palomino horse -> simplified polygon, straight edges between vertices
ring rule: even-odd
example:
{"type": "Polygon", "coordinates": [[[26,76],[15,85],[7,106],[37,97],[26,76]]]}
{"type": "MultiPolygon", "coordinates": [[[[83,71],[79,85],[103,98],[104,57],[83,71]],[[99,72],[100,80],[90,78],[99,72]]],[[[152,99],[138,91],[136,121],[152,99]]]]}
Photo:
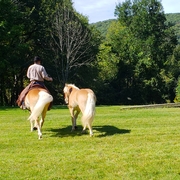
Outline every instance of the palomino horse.
{"type": "Polygon", "coordinates": [[[46,114],[47,111],[50,104],[53,100],[53,99],[52,95],[49,94],[46,89],[40,88],[32,88],[27,94],[25,98],[25,106],[29,109],[31,113],[28,119],[29,120],[30,120],[31,127],[31,131],[35,130],[34,129],[34,127],[36,127],[38,131],[38,136],[40,140],[42,138],[42,134],[41,129],[43,125],[46,114]],[[39,117],[41,114],[41,118],[39,122],[39,117]]]}
{"type": "Polygon", "coordinates": [[[78,116],[81,111],[82,113],[82,119],[83,131],[81,132],[85,132],[86,128],[87,127],[88,127],[90,132],[90,136],[93,136],[92,126],[93,118],[94,120],[95,111],[96,97],[94,93],[91,89],[80,89],[74,85],[72,84],[65,84],[65,86],[63,90],[65,98],[65,101],[68,106],[71,115],[72,121],[72,131],[74,131],[76,127],[76,121],[78,116]]]}

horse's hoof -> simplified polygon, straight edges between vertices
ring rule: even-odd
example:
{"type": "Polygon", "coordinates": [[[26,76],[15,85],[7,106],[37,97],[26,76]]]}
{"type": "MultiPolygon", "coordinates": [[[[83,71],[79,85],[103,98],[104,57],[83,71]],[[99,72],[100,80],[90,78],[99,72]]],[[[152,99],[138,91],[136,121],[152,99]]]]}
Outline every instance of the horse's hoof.
{"type": "Polygon", "coordinates": [[[37,130],[37,127],[33,127],[33,131],[37,130]]]}
{"type": "Polygon", "coordinates": [[[42,135],[40,135],[38,139],[41,140],[42,139],[42,135]]]}

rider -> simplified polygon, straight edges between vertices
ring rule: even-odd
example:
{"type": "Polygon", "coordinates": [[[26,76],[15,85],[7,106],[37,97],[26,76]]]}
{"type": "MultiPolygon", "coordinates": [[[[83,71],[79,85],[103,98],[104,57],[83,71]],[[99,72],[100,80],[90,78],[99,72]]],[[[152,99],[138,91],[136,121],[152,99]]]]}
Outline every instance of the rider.
{"type": "Polygon", "coordinates": [[[16,101],[18,105],[22,109],[26,109],[24,102],[24,99],[30,88],[35,84],[35,85],[39,85],[46,89],[48,92],[48,90],[44,84],[44,80],[51,81],[53,81],[54,80],[50,77],[48,75],[45,69],[41,64],[41,58],[37,56],[35,56],[34,59],[34,64],[30,65],[27,71],[27,76],[30,80],[30,84],[23,90],[19,96],[17,101],[16,101]]]}

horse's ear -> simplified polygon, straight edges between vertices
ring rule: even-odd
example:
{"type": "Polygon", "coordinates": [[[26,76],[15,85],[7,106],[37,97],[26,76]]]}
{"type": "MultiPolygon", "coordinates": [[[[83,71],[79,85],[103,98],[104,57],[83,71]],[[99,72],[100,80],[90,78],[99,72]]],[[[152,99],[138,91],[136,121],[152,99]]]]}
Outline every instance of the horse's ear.
{"type": "Polygon", "coordinates": [[[73,92],[72,91],[72,86],[69,90],[69,93],[73,92]]]}

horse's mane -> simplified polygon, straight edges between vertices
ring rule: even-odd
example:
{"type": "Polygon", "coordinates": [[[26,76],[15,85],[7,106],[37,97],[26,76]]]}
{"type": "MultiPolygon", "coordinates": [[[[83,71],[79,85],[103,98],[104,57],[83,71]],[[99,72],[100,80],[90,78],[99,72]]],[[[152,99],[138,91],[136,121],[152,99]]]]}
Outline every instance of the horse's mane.
{"type": "Polygon", "coordinates": [[[69,87],[70,86],[71,87],[79,90],[79,88],[73,84],[67,84],[65,85],[69,87]]]}

